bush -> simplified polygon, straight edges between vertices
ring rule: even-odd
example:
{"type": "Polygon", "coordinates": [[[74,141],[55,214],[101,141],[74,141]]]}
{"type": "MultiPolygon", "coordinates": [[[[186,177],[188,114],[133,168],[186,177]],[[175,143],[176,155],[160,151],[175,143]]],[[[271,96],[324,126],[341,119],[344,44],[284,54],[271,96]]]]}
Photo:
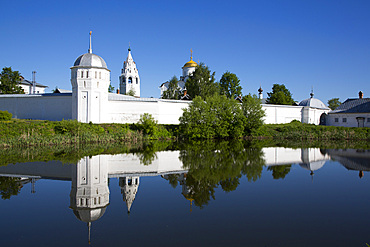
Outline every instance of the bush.
{"type": "Polygon", "coordinates": [[[12,116],[12,114],[7,111],[0,111],[0,121],[4,121],[11,120],[12,116]]]}
{"type": "Polygon", "coordinates": [[[137,124],[136,125],[138,130],[141,130],[144,134],[145,135],[151,139],[171,138],[171,134],[162,126],[158,125],[158,123],[151,114],[147,113],[145,113],[141,115],[139,120],[137,124]]]}

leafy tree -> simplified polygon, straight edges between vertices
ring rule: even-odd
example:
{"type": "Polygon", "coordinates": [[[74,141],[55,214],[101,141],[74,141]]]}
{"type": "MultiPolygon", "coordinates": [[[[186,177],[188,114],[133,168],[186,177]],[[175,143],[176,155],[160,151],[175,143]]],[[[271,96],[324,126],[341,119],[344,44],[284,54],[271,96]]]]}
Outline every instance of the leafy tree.
{"type": "Polygon", "coordinates": [[[341,101],[340,103],[339,98],[333,98],[329,100],[328,101],[328,106],[331,110],[335,110],[340,104],[341,106],[341,101]]]}
{"type": "Polygon", "coordinates": [[[135,92],[136,93],[134,89],[131,88],[126,94],[127,95],[131,96],[135,96],[135,92]]]}
{"type": "Polygon", "coordinates": [[[115,88],[110,84],[108,90],[109,93],[114,93],[115,92],[115,88]]]}
{"type": "Polygon", "coordinates": [[[240,85],[240,81],[236,74],[232,73],[231,73],[227,71],[222,76],[220,80],[220,93],[225,95],[229,98],[234,98],[234,100],[237,96],[242,95],[242,88],[240,85]]]}
{"type": "Polygon", "coordinates": [[[18,85],[21,81],[20,77],[20,73],[17,71],[12,71],[11,67],[4,67],[0,75],[0,93],[3,94],[24,94],[24,90],[18,85]]]}
{"type": "Polygon", "coordinates": [[[139,120],[136,126],[139,130],[143,131],[144,134],[151,139],[166,138],[172,137],[171,136],[171,134],[162,126],[158,125],[158,121],[154,119],[152,115],[148,113],[145,113],[141,115],[139,120]]]}
{"type": "Polygon", "coordinates": [[[5,199],[9,199],[14,195],[18,195],[22,187],[20,183],[19,182],[20,179],[18,178],[6,177],[0,177],[0,190],[1,198],[5,200],[5,199]]]}
{"type": "Polygon", "coordinates": [[[242,111],[238,103],[233,99],[229,99],[223,95],[216,94],[203,100],[203,97],[198,96],[193,100],[189,107],[184,109],[183,114],[180,118],[180,132],[186,137],[193,139],[208,139],[215,138],[242,137],[244,128],[243,124],[244,118],[242,111]]]}
{"type": "Polygon", "coordinates": [[[274,179],[284,179],[289,172],[290,172],[291,166],[292,165],[278,165],[276,166],[271,166],[266,170],[272,171],[273,180],[274,179]]]}
{"type": "Polygon", "coordinates": [[[173,76],[170,81],[169,81],[167,90],[163,92],[162,98],[165,99],[179,99],[180,91],[180,89],[178,85],[178,78],[175,76],[173,76]]]}
{"type": "Polygon", "coordinates": [[[51,93],[56,93],[58,91],[58,87],[56,86],[55,88],[51,90],[53,92],[51,93]]]}
{"type": "Polygon", "coordinates": [[[285,86],[284,84],[273,84],[272,91],[273,92],[268,93],[267,102],[266,100],[267,104],[271,104],[288,105],[292,105],[295,103],[290,92],[285,86]]]}
{"type": "Polygon", "coordinates": [[[244,129],[247,134],[250,134],[252,129],[256,129],[260,127],[263,123],[263,117],[265,116],[265,112],[262,108],[261,104],[261,100],[254,94],[255,95],[248,94],[242,98],[242,108],[243,114],[245,117],[244,125],[244,129]]]}
{"type": "Polygon", "coordinates": [[[196,96],[200,96],[204,98],[206,97],[213,96],[214,94],[219,92],[219,87],[218,83],[215,82],[215,72],[211,73],[210,69],[202,63],[200,63],[196,68],[192,75],[191,74],[187,80],[186,79],[185,85],[187,92],[193,100],[196,96]]]}

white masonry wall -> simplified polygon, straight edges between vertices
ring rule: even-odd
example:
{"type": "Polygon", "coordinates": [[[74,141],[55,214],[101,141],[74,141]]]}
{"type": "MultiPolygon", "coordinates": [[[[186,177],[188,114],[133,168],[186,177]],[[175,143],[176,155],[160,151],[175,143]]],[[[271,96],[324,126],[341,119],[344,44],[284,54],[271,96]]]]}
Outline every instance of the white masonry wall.
{"type": "Polygon", "coordinates": [[[42,120],[59,121],[65,119],[72,119],[72,95],[68,93],[69,94],[54,94],[32,95],[19,94],[15,95],[1,95],[0,100],[0,111],[7,111],[13,114],[13,118],[22,119],[35,119],[42,120]]]}
{"type": "Polygon", "coordinates": [[[179,118],[182,114],[182,109],[188,107],[189,101],[166,100],[152,99],[148,99],[140,98],[142,99],[124,100],[110,100],[108,104],[108,118],[106,122],[113,123],[137,123],[139,120],[141,115],[145,113],[150,113],[159,124],[179,124],[179,118]]]}
{"type": "Polygon", "coordinates": [[[277,105],[263,104],[262,107],[266,114],[264,118],[264,123],[267,124],[289,123],[293,120],[297,120],[301,122],[302,120],[302,108],[304,107],[299,106],[277,105]]]}

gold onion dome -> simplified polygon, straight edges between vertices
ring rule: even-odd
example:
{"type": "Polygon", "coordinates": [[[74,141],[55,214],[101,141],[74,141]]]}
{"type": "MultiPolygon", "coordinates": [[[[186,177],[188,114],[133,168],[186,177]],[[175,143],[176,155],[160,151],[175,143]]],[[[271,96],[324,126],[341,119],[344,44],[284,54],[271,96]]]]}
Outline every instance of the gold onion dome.
{"type": "Polygon", "coordinates": [[[185,68],[190,67],[196,67],[199,65],[197,63],[193,61],[192,56],[192,51],[191,49],[191,54],[190,61],[186,63],[183,67],[185,68]]]}
{"type": "Polygon", "coordinates": [[[192,57],[191,60],[184,65],[185,69],[187,67],[196,67],[199,65],[197,63],[192,60],[192,57]]]}

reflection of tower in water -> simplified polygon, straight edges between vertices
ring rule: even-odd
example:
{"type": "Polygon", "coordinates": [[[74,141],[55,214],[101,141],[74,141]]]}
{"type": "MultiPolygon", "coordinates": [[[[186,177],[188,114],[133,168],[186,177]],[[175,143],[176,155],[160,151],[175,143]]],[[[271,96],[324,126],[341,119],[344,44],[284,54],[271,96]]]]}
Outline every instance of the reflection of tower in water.
{"type": "Polygon", "coordinates": [[[135,199],[138,190],[139,184],[139,177],[122,177],[120,178],[119,179],[119,185],[121,189],[121,192],[123,196],[123,200],[126,202],[128,213],[129,215],[132,204],[135,199]]]}
{"type": "Polygon", "coordinates": [[[107,162],[101,161],[105,156],[96,156],[91,158],[85,157],[79,161],[72,171],[72,187],[70,195],[70,207],[73,211],[76,217],[80,220],[87,223],[89,235],[89,244],[90,242],[90,236],[91,222],[95,221],[102,217],[109,203],[108,173],[107,162]]]}

